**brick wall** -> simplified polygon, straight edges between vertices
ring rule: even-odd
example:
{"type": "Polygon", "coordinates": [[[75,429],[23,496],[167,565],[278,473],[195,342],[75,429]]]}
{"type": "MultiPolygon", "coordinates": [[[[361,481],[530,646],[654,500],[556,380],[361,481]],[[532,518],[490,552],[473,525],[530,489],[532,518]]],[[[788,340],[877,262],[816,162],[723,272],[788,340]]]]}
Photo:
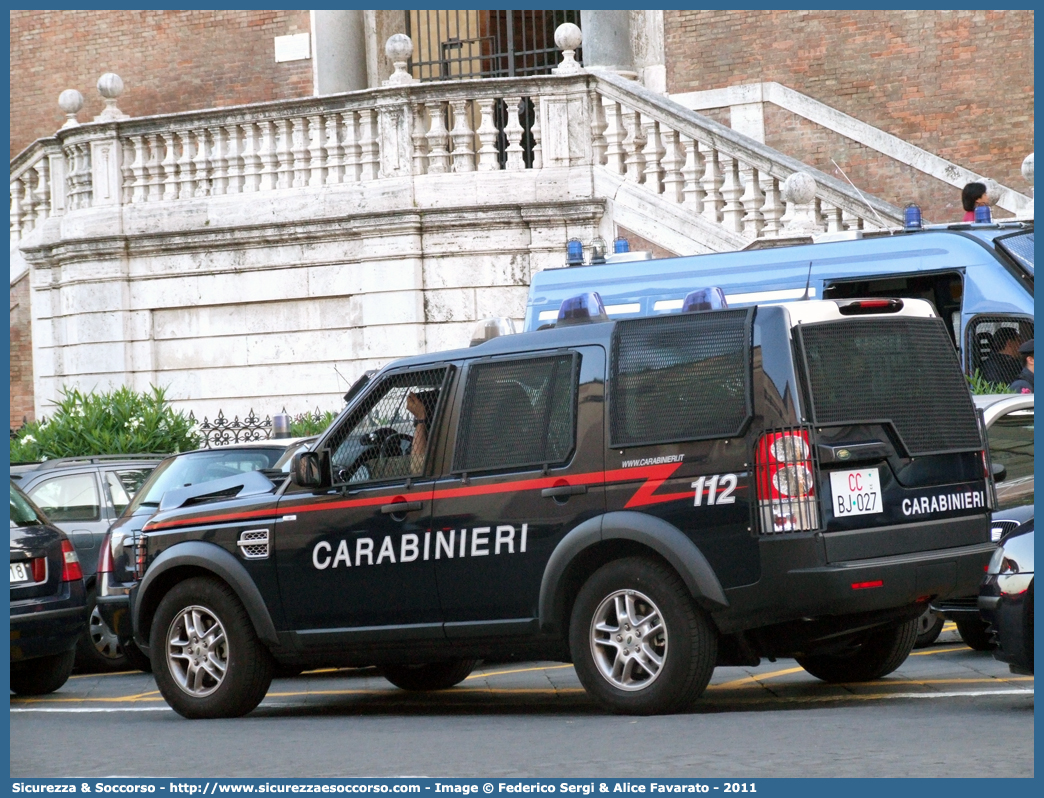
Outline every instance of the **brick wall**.
{"type": "MultiPolygon", "coordinates": [[[[948,160],[991,177],[1025,194],[1029,188],[1020,172],[1022,160],[1033,150],[1034,68],[1033,11],[665,11],[665,35],[668,89],[672,94],[756,82],[777,81],[948,160]]],[[[961,216],[959,190],[888,160],[861,146],[769,105],[766,115],[766,143],[832,174],[831,156],[859,187],[899,206],[914,199],[925,203],[926,216],[943,222],[961,216]]]]}
{"type": "Polygon", "coordinates": [[[63,89],[77,88],[86,100],[78,118],[88,122],[105,107],[96,87],[97,80],[105,71],[119,73],[126,87],[118,106],[129,115],[140,116],[312,95],[312,60],[275,63],[273,37],[310,31],[309,11],[10,11],[11,65],[11,157],[40,137],[51,135],[65,121],[56,100],[63,89]]]}
{"type": "Polygon", "coordinates": [[[31,324],[29,305],[29,276],[27,271],[10,288],[10,426],[16,429],[22,425],[24,416],[30,420],[34,420],[34,399],[31,324]]]}

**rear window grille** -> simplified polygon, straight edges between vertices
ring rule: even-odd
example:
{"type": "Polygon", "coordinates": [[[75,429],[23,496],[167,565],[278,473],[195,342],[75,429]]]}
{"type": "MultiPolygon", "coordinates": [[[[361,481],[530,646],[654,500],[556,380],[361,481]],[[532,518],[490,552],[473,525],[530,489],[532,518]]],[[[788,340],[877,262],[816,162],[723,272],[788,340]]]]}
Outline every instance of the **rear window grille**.
{"type": "Polygon", "coordinates": [[[610,404],[611,447],[617,448],[739,436],[751,415],[750,384],[750,343],[753,309],[711,311],[617,321],[612,338],[610,404]]]}
{"type": "Polygon", "coordinates": [[[807,367],[814,423],[821,425],[890,422],[911,456],[982,449],[982,442],[967,382],[961,372],[952,343],[940,319],[910,318],[875,318],[798,326],[797,333],[807,367]]]}
{"type": "Polygon", "coordinates": [[[1016,380],[1023,367],[1021,356],[1017,352],[1018,345],[1034,337],[1034,323],[1032,319],[1007,315],[984,315],[974,316],[967,326],[966,344],[969,355],[969,371],[972,375],[977,372],[984,381],[1005,387],[1016,380]]]}
{"type": "Polygon", "coordinates": [[[454,472],[470,472],[564,464],[573,452],[575,437],[575,414],[579,356],[570,353],[542,357],[474,363],[469,369],[453,464],[454,472]]]}
{"type": "Polygon", "coordinates": [[[1032,275],[1034,271],[1034,231],[1028,231],[999,237],[994,240],[996,244],[1009,254],[1012,258],[1026,269],[1032,275]]]}

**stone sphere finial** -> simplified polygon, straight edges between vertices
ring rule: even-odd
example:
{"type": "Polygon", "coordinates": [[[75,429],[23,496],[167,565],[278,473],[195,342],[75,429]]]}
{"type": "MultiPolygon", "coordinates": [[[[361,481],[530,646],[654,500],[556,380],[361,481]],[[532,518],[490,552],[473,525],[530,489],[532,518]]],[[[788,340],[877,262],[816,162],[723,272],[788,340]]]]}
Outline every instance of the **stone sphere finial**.
{"type": "Polygon", "coordinates": [[[105,101],[105,107],[100,115],[95,117],[94,121],[105,122],[129,118],[127,114],[123,113],[117,106],[117,100],[124,90],[124,84],[120,76],[114,73],[104,73],[97,82],[97,89],[105,101]]]}
{"type": "Polygon", "coordinates": [[[1031,187],[1034,185],[1034,153],[1030,153],[1023,161],[1021,167],[1021,173],[1031,187]]]}
{"type": "Polygon", "coordinates": [[[813,201],[816,195],[817,186],[813,177],[806,172],[798,172],[791,174],[781,185],[781,194],[783,199],[788,202],[792,202],[799,205],[804,205],[813,201]]]}
{"type": "Polygon", "coordinates": [[[402,33],[397,33],[388,38],[385,45],[385,52],[388,58],[393,62],[394,72],[384,84],[389,86],[411,84],[415,80],[407,71],[407,64],[414,51],[414,46],[410,37],[402,33]]]}
{"type": "Polygon", "coordinates": [[[562,50],[563,60],[552,72],[559,75],[578,74],[584,70],[575,59],[575,51],[581,46],[583,38],[582,31],[576,24],[566,22],[558,26],[555,31],[554,38],[556,46],[562,50]]]}
{"type": "Polygon", "coordinates": [[[84,99],[82,94],[78,90],[72,89],[62,91],[59,97],[58,102],[60,108],[66,115],[66,120],[61,129],[74,127],[80,124],[77,118],[77,114],[82,108],[84,104],[84,99]]]}

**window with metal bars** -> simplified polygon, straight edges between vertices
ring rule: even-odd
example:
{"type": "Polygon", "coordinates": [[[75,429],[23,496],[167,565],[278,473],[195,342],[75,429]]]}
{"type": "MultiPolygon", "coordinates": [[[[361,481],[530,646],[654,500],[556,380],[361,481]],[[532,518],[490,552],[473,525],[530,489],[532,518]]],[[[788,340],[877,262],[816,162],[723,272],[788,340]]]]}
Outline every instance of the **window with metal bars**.
{"type": "Polygon", "coordinates": [[[361,483],[419,476],[423,473],[432,433],[436,424],[449,371],[448,367],[388,374],[369,393],[358,408],[334,434],[331,444],[331,461],[335,483],[361,483]]]}
{"type": "Polygon", "coordinates": [[[1034,322],[1032,318],[1001,314],[996,315],[984,314],[972,318],[966,327],[966,344],[969,355],[968,363],[970,374],[979,373],[982,378],[991,383],[1007,386],[1017,378],[1024,366],[1017,347],[1034,336],[1034,322]]]}
{"type": "MultiPolygon", "coordinates": [[[[409,63],[409,70],[416,79],[423,81],[525,76],[549,74],[559,61],[559,52],[554,42],[554,29],[567,21],[580,26],[580,10],[410,10],[405,12],[406,33],[414,42],[414,54],[409,63]]],[[[582,62],[582,50],[577,50],[576,59],[582,62]]]]}
{"type": "Polygon", "coordinates": [[[453,470],[458,473],[558,465],[565,463],[572,454],[575,440],[576,393],[580,357],[575,353],[474,363],[469,370],[453,462],[453,470]]]}

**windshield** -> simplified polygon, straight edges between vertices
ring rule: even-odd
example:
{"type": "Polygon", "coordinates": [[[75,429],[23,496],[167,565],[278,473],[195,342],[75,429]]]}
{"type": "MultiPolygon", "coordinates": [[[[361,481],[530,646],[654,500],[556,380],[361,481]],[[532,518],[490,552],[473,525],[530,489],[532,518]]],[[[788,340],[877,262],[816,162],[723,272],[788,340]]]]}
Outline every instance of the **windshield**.
{"type": "Polygon", "coordinates": [[[1034,231],[1029,231],[998,237],[994,240],[1012,259],[1026,270],[1032,278],[1034,274],[1034,231]]]}
{"type": "Polygon", "coordinates": [[[271,468],[284,452],[286,448],[281,446],[274,448],[233,449],[228,451],[212,450],[184,454],[163,461],[154,471],[130,504],[124,514],[134,514],[140,507],[157,508],[165,492],[171,489],[185,487],[248,472],[271,468]]]}
{"type": "Polygon", "coordinates": [[[25,527],[41,525],[46,522],[44,518],[21,492],[12,483],[10,489],[10,527],[25,527]]]}

